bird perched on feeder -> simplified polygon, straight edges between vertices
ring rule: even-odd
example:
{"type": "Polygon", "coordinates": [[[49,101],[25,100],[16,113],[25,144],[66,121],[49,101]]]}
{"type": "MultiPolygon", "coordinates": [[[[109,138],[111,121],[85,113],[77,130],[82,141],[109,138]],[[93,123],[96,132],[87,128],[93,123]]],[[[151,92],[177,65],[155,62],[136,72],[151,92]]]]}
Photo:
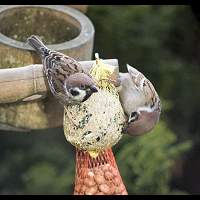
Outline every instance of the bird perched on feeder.
{"type": "Polygon", "coordinates": [[[159,120],[160,115],[161,111],[161,105],[159,97],[154,87],[150,81],[140,72],[136,69],[127,64],[128,73],[119,73],[119,79],[121,87],[119,91],[120,98],[123,108],[125,112],[128,117],[126,125],[124,127],[123,132],[133,136],[134,135],[141,135],[150,131],[151,131],[159,120]]]}
{"type": "Polygon", "coordinates": [[[50,89],[52,93],[59,101],[65,105],[74,104],[78,104],[87,100],[93,93],[98,91],[95,82],[90,75],[85,73],[80,63],[79,63],[74,59],[59,52],[51,50],[45,46],[39,38],[33,35],[27,39],[30,46],[32,46],[40,56],[44,67],[44,72],[47,78],[50,89]]]}

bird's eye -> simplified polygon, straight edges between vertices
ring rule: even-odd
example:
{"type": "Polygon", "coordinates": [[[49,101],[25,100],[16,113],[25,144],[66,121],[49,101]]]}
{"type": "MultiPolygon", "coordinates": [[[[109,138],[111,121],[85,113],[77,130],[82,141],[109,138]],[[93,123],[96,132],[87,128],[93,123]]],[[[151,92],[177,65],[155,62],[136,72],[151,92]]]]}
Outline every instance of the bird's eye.
{"type": "Polygon", "coordinates": [[[79,95],[79,91],[78,91],[74,89],[70,89],[70,93],[74,96],[75,96],[79,95]]]}

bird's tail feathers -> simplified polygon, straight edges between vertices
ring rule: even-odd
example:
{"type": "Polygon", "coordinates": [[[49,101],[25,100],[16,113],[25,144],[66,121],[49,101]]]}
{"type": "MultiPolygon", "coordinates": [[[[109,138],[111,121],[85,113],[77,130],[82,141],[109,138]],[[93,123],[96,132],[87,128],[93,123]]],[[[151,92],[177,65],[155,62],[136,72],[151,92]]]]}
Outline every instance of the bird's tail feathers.
{"type": "Polygon", "coordinates": [[[130,74],[136,75],[140,73],[137,69],[128,64],[127,65],[127,69],[130,74]]]}
{"type": "Polygon", "coordinates": [[[49,49],[47,48],[39,38],[34,35],[30,36],[27,40],[28,44],[36,50],[39,54],[43,56],[44,55],[48,52],[49,49]]]}

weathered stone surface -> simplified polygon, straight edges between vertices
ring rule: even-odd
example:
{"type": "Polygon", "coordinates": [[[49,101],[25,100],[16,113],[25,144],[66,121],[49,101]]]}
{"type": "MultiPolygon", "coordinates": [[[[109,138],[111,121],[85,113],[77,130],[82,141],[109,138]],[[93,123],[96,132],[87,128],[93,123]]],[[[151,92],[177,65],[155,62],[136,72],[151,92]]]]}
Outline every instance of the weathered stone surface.
{"type": "MultiPolygon", "coordinates": [[[[18,6],[11,5],[9,6],[4,6],[0,7],[0,24],[7,16],[12,20],[13,26],[20,22],[15,20],[16,16],[12,14],[18,9],[29,9],[29,8],[44,12],[51,13],[58,20],[64,20],[68,23],[72,24],[80,33],[75,39],[57,44],[56,40],[53,45],[49,45],[49,48],[62,52],[78,60],[90,60],[92,54],[94,34],[94,28],[90,20],[83,14],[73,9],[66,6],[44,5],[34,6],[36,5],[26,6],[22,5],[18,6]]],[[[30,129],[41,129],[62,126],[63,114],[63,109],[50,94],[45,99],[31,102],[24,102],[1,105],[0,108],[0,124],[8,125],[12,127],[30,129]]],[[[41,63],[40,59],[30,47],[22,41],[14,40],[16,36],[6,37],[2,34],[3,28],[1,25],[0,32],[0,68],[17,67],[25,66],[27,65],[41,63]]],[[[21,16],[21,24],[17,26],[24,25],[24,30],[27,30],[28,26],[23,21],[25,17],[32,17],[30,16],[21,16]]],[[[33,27],[38,27],[38,23],[42,22],[37,20],[37,21],[33,19],[32,24],[33,27]]],[[[33,29],[33,34],[39,35],[40,33],[38,29],[33,29]]],[[[16,28],[16,35],[18,35],[17,30],[21,30],[16,28]]],[[[26,31],[21,33],[19,34],[26,34],[26,31]]],[[[18,12],[19,15],[24,12],[18,12]]]]}

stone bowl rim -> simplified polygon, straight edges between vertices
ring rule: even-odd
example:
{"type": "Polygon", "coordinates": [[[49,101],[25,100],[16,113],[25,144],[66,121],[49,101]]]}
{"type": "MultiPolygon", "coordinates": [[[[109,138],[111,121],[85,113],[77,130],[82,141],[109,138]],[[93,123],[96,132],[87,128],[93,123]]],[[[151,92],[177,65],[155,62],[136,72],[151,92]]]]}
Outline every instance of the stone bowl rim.
{"type": "MultiPolygon", "coordinates": [[[[20,8],[41,8],[50,9],[54,11],[61,12],[69,16],[75,20],[80,24],[80,34],[71,40],[65,42],[48,45],[47,46],[51,49],[58,51],[61,50],[65,50],[75,48],[85,44],[92,39],[93,39],[94,33],[95,32],[94,27],[91,21],[87,16],[73,8],[67,7],[69,6],[59,5],[8,5],[0,7],[0,14],[5,11],[8,11],[9,9],[20,8]]],[[[8,46],[11,46],[19,49],[26,50],[34,51],[35,50],[31,47],[25,42],[18,41],[8,37],[1,33],[0,34],[0,43],[2,43],[8,46]]]]}

